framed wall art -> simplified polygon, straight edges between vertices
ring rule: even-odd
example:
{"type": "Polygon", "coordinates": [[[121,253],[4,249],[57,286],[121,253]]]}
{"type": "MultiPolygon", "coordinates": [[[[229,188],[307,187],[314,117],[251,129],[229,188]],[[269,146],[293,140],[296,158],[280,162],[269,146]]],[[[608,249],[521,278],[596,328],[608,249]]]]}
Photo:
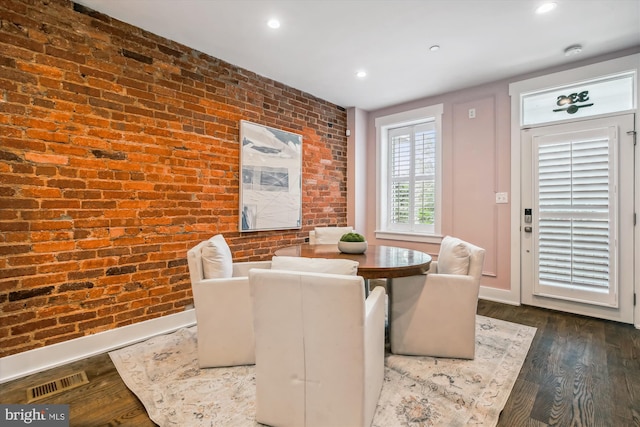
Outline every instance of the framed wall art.
{"type": "Polygon", "coordinates": [[[240,142],[241,146],[240,161],[241,176],[240,189],[240,211],[239,228],[241,232],[246,232],[266,230],[297,229],[301,228],[302,216],[301,178],[302,168],[302,136],[297,134],[241,120],[240,125],[240,142]]]}

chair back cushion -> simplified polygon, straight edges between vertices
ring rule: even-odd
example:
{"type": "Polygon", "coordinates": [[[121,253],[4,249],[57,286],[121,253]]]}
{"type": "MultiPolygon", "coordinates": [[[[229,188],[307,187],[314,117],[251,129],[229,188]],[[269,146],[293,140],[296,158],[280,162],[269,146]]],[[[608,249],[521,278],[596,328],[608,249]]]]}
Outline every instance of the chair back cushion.
{"type": "Polygon", "coordinates": [[[203,280],[204,276],[204,272],[202,260],[202,248],[207,244],[207,240],[199,243],[195,246],[187,251],[187,258],[191,283],[198,283],[203,280]]]}
{"type": "Polygon", "coordinates": [[[218,278],[228,278],[232,277],[233,271],[233,265],[231,251],[223,236],[219,234],[209,239],[202,249],[202,260],[205,279],[218,278]]]}
{"type": "Polygon", "coordinates": [[[274,256],[272,260],[271,268],[275,270],[301,271],[306,272],[323,273],[349,275],[356,275],[358,270],[359,262],[345,259],[308,258],[302,257],[274,256]]]}
{"type": "Polygon", "coordinates": [[[468,248],[470,255],[470,259],[469,270],[468,275],[471,276],[479,283],[482,276],[483,264],[484,266],[485,249],[479,247],[469,243],[467,243],[468,248]]]}
{"type": "Polygon", "coordinates": [[[341,237],[345,234],[352,232],[353,228],[349,226],[345,227],[315,227],[315,244],[337,244],[341,237]]]}
{"type": "Polygon", "coordinates": [[[467,275],[469,271],[470,257],[470,252],[465,242],[457,238],[449,236],[445,236],[442,241],[437,262],[438,262],[438,274],[446,274],[467,275]]]}

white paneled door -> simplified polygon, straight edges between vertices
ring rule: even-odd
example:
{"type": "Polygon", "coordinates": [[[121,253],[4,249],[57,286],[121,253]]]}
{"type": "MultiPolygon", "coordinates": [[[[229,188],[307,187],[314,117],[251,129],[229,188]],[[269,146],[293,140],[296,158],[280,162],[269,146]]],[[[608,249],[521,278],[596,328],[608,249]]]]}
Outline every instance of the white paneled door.
{"type": "Polygon", "coordinates": [[[620,116],[584,120],[522,130],[522,159],[521,164],[522,200],[521,227],[522,303],[629,323],[633,322],[634,236],[634,115],[629,114],[620,116]]]}

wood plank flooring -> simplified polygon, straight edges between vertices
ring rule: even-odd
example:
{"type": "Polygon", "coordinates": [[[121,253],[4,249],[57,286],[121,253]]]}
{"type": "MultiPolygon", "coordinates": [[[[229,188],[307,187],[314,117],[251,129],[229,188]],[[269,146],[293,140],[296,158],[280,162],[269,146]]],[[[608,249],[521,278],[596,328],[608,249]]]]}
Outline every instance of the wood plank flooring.
{"type": "Polygon", "coordinates": [[[521,426],[596,426],[629,427],[640,426],[640,331],[629,325],[526,306],[515,307],[480,300],[478,314],[533,326],[538,329],[530,350],[498,423],[498,427],[521,426]]]}
{"type": "MultiPolygon", "coordinates": [[[[583,426],[640,427],[640,333],[633,326],[525,306],[518,307],[480,300],[477,314],[533,326],[538,330],[510,397],[499,420],[498,427],[583,426]]],[[[155,425],[148,417],[144,408],[122,381],[106,353],[0,385],[0,403],[26,403],[26,388],[68,375],[79,370],[85,370],[90,380],[88,384],[36,403],[70,404],[70,426],[128,426],[143,427],[155,425]]]]}

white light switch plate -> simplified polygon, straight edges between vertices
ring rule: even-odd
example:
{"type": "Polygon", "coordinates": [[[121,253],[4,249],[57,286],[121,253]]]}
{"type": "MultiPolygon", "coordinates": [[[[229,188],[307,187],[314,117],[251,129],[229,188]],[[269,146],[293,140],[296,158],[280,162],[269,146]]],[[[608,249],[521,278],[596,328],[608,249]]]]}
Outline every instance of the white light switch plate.
{"type": "Polygon", "coordinates": [[[501,193],[496,193],[495,198],[496,196],[496,203],[499,204],[507,204],[508,202],[508,193],[506,192],[499,192],[501,193]]]}

